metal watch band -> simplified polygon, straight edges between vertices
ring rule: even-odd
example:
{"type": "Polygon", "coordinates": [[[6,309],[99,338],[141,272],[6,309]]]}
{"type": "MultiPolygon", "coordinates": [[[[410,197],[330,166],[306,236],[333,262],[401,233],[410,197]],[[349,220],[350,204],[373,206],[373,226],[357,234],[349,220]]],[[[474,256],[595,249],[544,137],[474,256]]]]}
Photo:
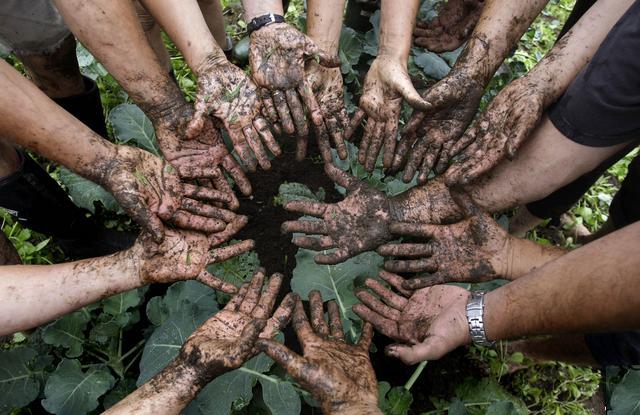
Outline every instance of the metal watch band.
{"type": "Polygon", "coordinates": [[[248,23],[247,28],[250,34],[251,33],[263,27],[273,23],[283,23],[285,20],[283,16],[272,13],[262,15],[254,18],[248,23]]]}
{"type": "Polygon", "coordinates": [[[476,291],[471,293],[466,306],[466,313],[470,332],[470,336],[473,342],[478,345],[491,347],[496,343],[488,340],[485,333],[483,316],[484,314],[484,299],[485,291],[476,291]]]}

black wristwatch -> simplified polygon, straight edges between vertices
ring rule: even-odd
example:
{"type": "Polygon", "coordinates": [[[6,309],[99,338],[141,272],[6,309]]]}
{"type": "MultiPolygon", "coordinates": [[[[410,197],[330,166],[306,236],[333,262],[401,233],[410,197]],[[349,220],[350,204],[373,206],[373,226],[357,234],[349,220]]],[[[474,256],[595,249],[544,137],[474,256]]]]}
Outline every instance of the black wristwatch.
{"type": "Polygon", "coordinates": [[[249,34],[263,27],[273,23],[281,23],[285,22],[284,16],[271,13],[255,17],[248,23],[247,27],[249,34]]]}

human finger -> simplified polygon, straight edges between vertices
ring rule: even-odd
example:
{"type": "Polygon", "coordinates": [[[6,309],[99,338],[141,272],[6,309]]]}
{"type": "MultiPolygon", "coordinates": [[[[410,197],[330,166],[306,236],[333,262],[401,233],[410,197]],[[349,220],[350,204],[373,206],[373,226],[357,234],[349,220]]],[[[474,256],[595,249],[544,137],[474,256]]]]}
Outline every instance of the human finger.
{"type": "Polygon", "coordinates": [[[402,310],[407,303],[407,299],[395,293],[374,279],[368,278],[365,282],[366,287],[367,287],[373,291],[387,304],[397,310],[402,310]]]}
{"type": "Polygon", "coordinates": [[[345,126],[345,130],[344,135],[345,139],[350,140],[354,132],[362,121],[366,114],[362,109],[357,109],[353,117],[349,123],[345,126]]]}
{"type": "Polygon", "coordinates": [[[396,321],[400,320],[401,315],[400,311],[389,306],[385,304],[366,290],[360,290],[356,292],[356,297],[365,305],[370,309],[384,317],[391,320],[396,321]]]}
{"type": "Polygon", "coordinates": [[[284,206],[285,210],[295,212],[301,213],[317,217],[322,217],[329,206],[328,204],[319,202],[315,202],[307,200],[294,200],[287,202],[284,206]]]}
{"type": "Polygon", "coordinates": [[[375,168],[376,162],[382,146],[384,138],[384,134],[385,122],[375,122],[373,130],[373,135],[370,141],[369,148],[368,147],[365,163],[365,171],[372,172],[375,168]]]}
{"type": "Polygon", "coordinates": [[[437,225],[421,223],[407,222],[393,222],[389,225],[389,229],[392,234],[428,238],[432,238],[440,232],[444,225],[437,225]]]}
{"type": "Polygon", "coordinates": [[[344,248],[339,248],[333,252],[326,254],[319,254],[314,257],[314,261],[318,264],[329,265],[334,265],[345,261],[350,258],[351,254],[349,253],[348,249],[344,248]]]}
{"type": "Polygon", "coordinates": [[[250,315],[256,306],[261,293],[262,288],[265,276],[263,268],[259,268],[253,275],[251,280],[246,294],[240,305],[238,310],[243,313],[250,315]]]}
{"type": "Polygon", "coordinates": [[[231,311],[237,311],[245,296],[249,286],[249,283],[245,282],[241,286],[236,295],[232,297],[226,305],[225,304],[224,310],[231,311]]]}
{"type": "Polygon", "coordinates": [[[250,145],[247,141],[243,131],[241,128],[227,128],[228,135],[232,142],[235,150],[238,156],[248,171],[255,172],[257,164],[257,161],[253,154],[251,150],[250,145]]]}
{"type": "MultiPolygon", "coordinates": [[[[222,161],[222,165],[229,174],[243,195],[247,196],[251,195],[252,191],[251,183],[245,174],[232,156],[228,154],[222,161]]],[[[222,185],[223,180],[228,186],[228,183],[224,175],[219,175],[221,176],[214,178],[216,179],[216,183],[222,185]]],[[[231,190],[230,184],[228,189],[231,190]]],[[[225,185],[224,189],[228,187],[226,186],[225,185]]]]}
{"type": "Polygon", "coordinates": [[[437,263],[433,259],[429,258],[428,259],[422,258],[424,259],[410,260],[391,260],[385,261],[384,266],[385,269],[391,272],[398,273],[403,273],[432,272],[436,271],[438,267],[437,263]]]}
{"type": "Polygon", "coordinates": [[[304,351],[306,343],[315,338],[315,334],[312,329],[303,307],[302,301],[298,298],[295,305],[293,313],[292,321],[292,325],[299,341],[304,351]]]}
{"type": "Polygon", "coordinates": [[[377,252],[382,256],[406,257],[409,258],[417,258],[429,256],[432,254],[432,248],[429,244],[419,243],[401,243],[399,244],[386,244],[378,247],[377,252]]]}
{"type": "Polygon", "coordinates": [[[248,125],[243,128],[243,132],[245,136],[246,140],[251,148],[260,166],[264,170],[268,170],[271,168],[271,164],[256,130],[254,129],[253,125],[248,125]]]}
{"type": "Polygon", "coordinates": [[[288,221],[284,222],[281,226],[281,231],[284,233],[289,233],[296,232],[308,234],[324,234],[329,233],[325,222],[321,220],[298,220],[296,221],[288,221]]]}
{"type": "Polygon", "coordinates": [[[256,344],[257,348],[275,361],[286,370],[289,375],[295,380],[303,384],[308,384],[320,374],[316,372],[320,369],[308,364],[306,359],[292,351],[284,345],[275,341],[266,339],[257,339],[256,344]]]}
{"type": "Polygon", "coordinates": [[[323,123],[323,115],[314,93],[311,86],[311,82],[305,78],[303,81],[302,85],[298,88],[298,92],[304,104],[309,112],[313,124],[317,126],[323,123]]]}
{"type": "Polygon", "coordinates": [[[317,251],[329,249],[333,248],[334,244],[332,238],[328,236],[314,237],[302,236],[294,237],[292,241],[294,245],[306,249],[317,251]]]}
{"type": "Polygon", "coordinates": [[[261,335],[262,338],[272,338],[275,334],[283,329],[289,322],[291,318],[295,304],[298,298],[297,294],[290,292],[285,297],[280,304],[271,317],[268,319],[267,324],[261,335]]]}
{"type": "Polygon", "coordinates": [[[437,272],[428,276],[424,276],[408,279],[403,282],[403,286],[405,289],[414,290],[448,283],[453,282],[459,282],[457,278],[454,278],[442,272],[437,272]]]}
{"type": "Polygon", "coordinates": [[[393,159],[397,143],[398,119],[394,117],[389,119],[385,122],[384,131],[384,139],[383,162],[383,169],[390,169],[393,163],[393,159]]]}
{"type": "Polygon", "coordinates": [[[215,290],[223,292],[229,294],[235,294],[239,291],[233,284],[229,283],[214,275],[204,270],[197,276],[196,280],[206,285],[215,290]]]}
{"type": "Polygon", "coordinates": [[[287,104],[289,108],[296,130],[296,135],[306,137],[309,133],[309,129],[306,118],[304,108],[295,90],[286,90],[285,93],[287,104]]]}
{"type": "Polygon", "coordinates": [[[324,319],[323,302],[321,294],[318,290],[313,290],[308,293],[310,316],[311,314],[311,325],[315,333],[320,337],[324,339],[328,338],[329,332],[329,328],[327,324],[324,319]]]}
{"type": "Polygon", "coordinates": [[[224,221],[217,219],[197,215],[184,210],[177,210],[173,215],[170,222],[179,228],[189,230],[193,230],[208,233],[216,233],[224,230],[227,225],[224,221]]]}
{"type": "Polygon", "coordinates": [[[332,163],[325,163],[325,172],[329,177],[333,181],[339,185],[343,187],[349,191],[354,190],[360,183],[357,179],[339,168],[332,163]]]}
{"type": "Polygon", "coordinates": [[[220,232],[214,233],[209,236],[209,240],[210,246],[217,246],[225,242],[226,242],[248,223],[248,217],[246,216],[238,215],[235,220],[227,224],[225,228],[220,232]]]}
{"type": "Polygon", "coordinates": [[[365,321],[371,324],[378,331],[388,337],[393,338],[399,338],[397,323],[390,319],[384,317],[362,304],[356,304],[351,308],[355,313],[365,321]]]}
{"type": "Polygon", "coordinates": [[[263,118],[257,117],[253,122],[253,126],[258,133],[263,142],[267,147],[272,154],[277,157],[281,155],[282,152],[279,145],[273,136],[268,126],[267,122],[263,118]]]}
{"type": "Polygon", "coordinates": [[[396,274],[394,274],[384,270],[380,270],[379,274],[380,278],[387,282],[397,291],[403,295],[404,297],[409,298],[413,293],[413,291],[403,288],[403,283],[405,279],[396,274]]]}
{"type": "Polygon", "coordinates": [[[255,241],[251,240],[243,240],[243,241],[227,246],[214,249],[209,253],[209,263],[218,263],[223,262],[229,259],[242,254],[250,251],[255,248],[255,241]]]}
{"type": "Polygon", "coordinates": [[[279,273],[274,273],[271,277],[263,293],[261,294],[259,302],[253,310],[252,315],[255,318],[266,319],[270,316],[283,280],[283,275],[279,273]]]}
{"type": "Polygon", "coordinates": [[[373,331],[373,326],[369,322],[365,322],[363,325],[360,338],[358,342],[358,346],[363,350],[368,352],[369,351],[374,334],[373,331]]]}
{"type": "Polygon", "coordinates": [[[227,223],[233,221],[237,216],[236,214],[229,210],[224,209],[202,203],[192,199],[187,198],[183,198],[181,208],[186,211],[200,216],[211,218],[219,219],[227,223]]]}
{"type": "Polygon", "coordinates": [[[410,106],[419,110],[426,111],[431,109],[432,105],[422,98],[413,85],[407,73],[399,73],[394,79],[394,88],[404,99],[410,106]]]}
{"type": "Polygon", "coordinates": [[[312,40],[309,37],[305,36],[305,44],[304,51],[306,55],[312,57],[317,60],[319,64],[325,67],[330,68],[336,67],[340,66],[340,57],[336,54],[331,54],[326,52],[322,49],[312,40]]]}
{"type": "Polygon", "coordinates": [[[340,313],[339,308],[335,300],[330,300],[327,304],[327,308],[329,320],[330,335],[334,340],[341,341],[345,340],[343,327],[340,313]]]}
{"type": "Polygon", "coordinates": [[[281,124],[283,129],[286,133],[290,135],[295,133],[295,128],[293,120],[291,116],[289,108],[287,105],[287,100],[284,92],[280,90],[273,90],[272,95],[273,101],[281,124]]]}

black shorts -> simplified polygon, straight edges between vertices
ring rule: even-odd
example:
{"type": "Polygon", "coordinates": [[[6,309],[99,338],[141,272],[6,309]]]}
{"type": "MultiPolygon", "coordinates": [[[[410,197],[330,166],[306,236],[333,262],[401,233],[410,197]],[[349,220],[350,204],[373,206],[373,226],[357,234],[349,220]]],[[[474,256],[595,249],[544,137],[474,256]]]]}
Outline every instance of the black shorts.
{"type": "Polygon", "coordinates": [[[640,139],[640,1],[636,1],[619,20],[609,33],[595,54],[593,58],[578,75],[561,98],[548,111],[549,117],[555,127],[567,137],[579,144],[596,147],[605,147],[640,139]]]}
{"type": "Polygon", "coordinates": [[[628,332],[586,334],[585,339],[586,343],[592,355],[601,367],[614,366],[619,366],[626,367],[635,366],[640,364],[640,331],[626,331],[628,332]]]}

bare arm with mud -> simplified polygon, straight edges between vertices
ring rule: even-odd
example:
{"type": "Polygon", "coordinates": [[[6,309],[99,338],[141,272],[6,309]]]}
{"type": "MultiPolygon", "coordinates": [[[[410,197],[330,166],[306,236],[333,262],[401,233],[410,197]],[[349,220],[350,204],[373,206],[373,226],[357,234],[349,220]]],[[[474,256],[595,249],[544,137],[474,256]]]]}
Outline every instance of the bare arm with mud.
{"type": "Polygon", "coordinates": [[[323,303],[320,292],[314,290],[309,293],[311,324],[306,316],[301,300],[297,300],[293,314],[292,324],[304,354],[299,355],[280,343],[270,340],[258,339],[257,346],[285,369],[289,375],[308,391],[319,404],[324,415],[381,415],[382,411],[378,407],[377,380],[369,358],[369,350],[373,334],[372,326],[368,322],[364,324],[359,342],[354,345],[346,343],[338,305],[334,300],[327,302],[328,325],[324,318],[323,303]]]}
{"type": "MultiPolygon", "coordinates": [[[[640,260],[637,254],[637,247],[640,240],[640,223],[635,223],[571,252],[514,281],[486,294],[485,301],[484,321],[487,338],[491,340],[504,340],[536,335],[607,332],[637,329],[640,325],[640,303],[637,291],[640,260]]],[[[424,360],[437,359],[459,346],[471,342],[465,316],[466,300],[443,305],[426,317],[431,319],[431,334],[422,343],[411,345],[394,345],[387,348],[387,353],[411,364],[424,360]],[[453,319],[462,320],[463,324],[446,324],[453,319]]],[[[451,286],[436,286],[428,289],[451,286]]]]}
{"type": "Polygon", "coordinates": [[[427,90],[421,97],[432,106],[428,111],[415,113],[405,128],[393,159],[392,170],[399,170],[404,167],[403,179],[408,182],[418,173],[418,183],[425,183],[430,172],[442,173],[446,170],[450,158],[454,155],[453,148],[475,115],[486,86],[499,66],[546,4],[548,0],[537,0],[522,2],[515,2],[504,0],[487,0],[478,23],[470,38],[451,71],[447,76],[427,90]]]}
{"type": "Polygon", "coordinates": [[[265,277],[264,270],[257,270],[250,283],[246,283],[224,308],[203,324],[187,339],[178,356],[166,368],[106,412],[108,414],[179,414],[198,393],[205,386],[216,377],[239,367],[258,352],[254,345],[258,338],[270,339],[288,323],[297,296],[291,293],[287,295],[278,308],[273,312],[275,301],[283,279],[281,274],[273,274],[264,291],[261,293],[265,277]]]}
{"type": "Polygon", "coordinates": [[[419,95],[412,84],[407,71],[407,65],[411,43],[411,35],[420,2],[416,0],[404,0],[400,2],[385,0],[381,4],[380,39],[377,56],[371,65],[364,82],[358,110],[353,117],[351,128],[346,134],[348,138],[366,115],[367,120],[359,150],[358,159],[368,172],[372,172],[381,149],[383,154],[383,167],[388,170],[392,165],[397,140],[398,126],[403,100],[413,107],[422,110],[429,110],[432,106],[419,95]]]}
{"type": "Polygon", "coordinates": [[[184,56],[187,62],[198,78],[198,92],[195,105],[196,110],[187,132],[189,137],[196,137],[212,126],[207,122],[209,113],[220,120],[228,131],[238,155],[249,170],[254,171],[256,167],[256,159],[262,168],[266,169],[270,168],[267,149],[276,156],[280,154],[280,148],[271,133],[266,122],[260,114],[260,102],[256,87],[241,69],[230,63],[216,42],[208,27],[196,0],[142,0],[144,5],[165,30],[184,56]]]}
{"type": "Polygon", "coordinates": [[[454,50],[461,46],[468,38],[477,23],[484,5],[484,0],[448,0],[440,9],[437,16],[429,21],[418,21],[414,33],[414,44],[437,53],[454,50]]]}
{"type": "Polygon", "coordinates": [[[196,232],[168,230],[162,244],[155,243],[150,235],[144,233],[132,248],[109,256],[53,265],[16,265],[0,267],[0,335],[5,335],[39,326],[60,316],[112,295],[153,283],[168,283],[182,280],[195,279],[215,289],[230,293],[237,291],[234,286],[208,273],[205,268],[208,264],[222,262],[253,248],[253,241],[248,240],[222,248],[209,249],[228,239],[230,235],[220,234],[207,236],[196,232]]]}
{"type": "Polygon", "coordinates": [[[164,156],[184,179],[210,179],[215,189],[230,194],[232,200],[228,203],[233,208],[237,207],[237,200],[223,174],[222,170],[227,171],[244,194],[250,194],[251,187],[241,168],[225,147],[221,137],[209,121],[206,132],[187,140],[187,126],[193,116],[192,106],[186,102],[179,88],[159,63],[154,52],[148,43],[131,1],[121,0],[106,2],[67,0],[57,0],[56,4],[66,22],[78,38],[100,61],[118,81],[134,101],[150,118],[155,128],[159,144],[164,156]]]}
{"type": "Polygon", "coordinates": [[[610,30],[634,1],[605,0],[596,2],[574,26],[528,74],[510,83],[493,100],[472,127],[463,136],[451,152],[456,154],[464,148],[458,160],[446,171],[445,178],[448,184],[469,183],[489,170],[505,157],[512,158],[521,145],[530,135],[541,118],[543,111],[559,98],[579,72],[591,59],[610,30]]]}

